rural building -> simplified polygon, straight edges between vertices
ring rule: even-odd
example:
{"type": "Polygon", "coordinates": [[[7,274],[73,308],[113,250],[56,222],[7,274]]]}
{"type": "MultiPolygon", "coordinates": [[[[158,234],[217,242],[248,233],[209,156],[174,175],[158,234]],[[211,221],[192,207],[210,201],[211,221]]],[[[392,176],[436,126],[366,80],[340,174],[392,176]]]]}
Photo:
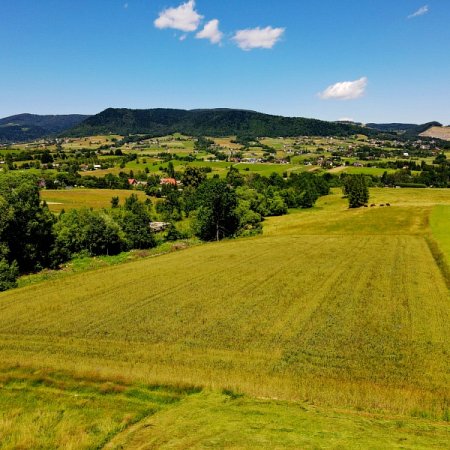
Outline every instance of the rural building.
{"type": "Polygon", "coordinates": [[[177,185],[177,181],[173,178],[163,178],[160,180],[160,184],[163,185],[171,185],[175,186],[177,185]]]}

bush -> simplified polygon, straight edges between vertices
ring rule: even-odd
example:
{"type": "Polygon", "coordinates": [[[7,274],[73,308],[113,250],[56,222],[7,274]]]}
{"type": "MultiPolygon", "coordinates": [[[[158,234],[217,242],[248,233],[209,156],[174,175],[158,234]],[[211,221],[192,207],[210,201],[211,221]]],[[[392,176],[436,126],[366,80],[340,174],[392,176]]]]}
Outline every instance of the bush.
{"type": "Polygon", "coordinates": [[[18,266],[16,262],[14,262],[10,265],[4,258],[0,262],[0,292],[5,291],[9,289],[17,287],[17,279],[19,275],[19,271],[18,266]]]}

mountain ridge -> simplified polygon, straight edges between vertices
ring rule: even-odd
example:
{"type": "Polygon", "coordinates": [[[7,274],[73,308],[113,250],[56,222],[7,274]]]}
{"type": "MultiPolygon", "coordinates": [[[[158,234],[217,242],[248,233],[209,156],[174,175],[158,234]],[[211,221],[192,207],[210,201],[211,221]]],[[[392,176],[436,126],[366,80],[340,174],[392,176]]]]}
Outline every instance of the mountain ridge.
{"type": "Polygon", "coordinates": [[[202,135],[216,137],[235,135],[278,137],[309,136],[347,136],[357,134],[364,134],[372,137],[381,136],[401,136],[409,138],[417,137],[433,127],[443,127],[439,122],[429,122],[425,124],[391,123],[378,124],[374,123],[363,124],[349,121],[329,121],[300,117],[291,117],[261,113],[253,110],[226,108],[198,108],[189,110],[170,108],[136,109],[124,108],[108,108],[95,115],[72,114],[66,115],[40,115],[24,113],[0,119],[0,143],[24,142],[51,136],[82,137],[100,134],[118,134],[122,135],[141,134],[156,136],[178,133],[195,136],[202,135]]]}
{"type": "Polygon", "coordinates": [[[88,115],[77,114],[61,115],[42,115],[23,113],[16,115],[10,116],[0,119],[0,142],[19,142],[37,139],[61,133],[77,125],[89,117],[88,115]]]}
{"type": "MultiPolygon", "coordinates": [[[[366,132],[368,130],[356,125],[338,123],[298,117],[288,117],[266,114],[250,110],[219,108],[213,109],[198,109],[190,110],[161,108],[147,109],[108,108],[100,113],[90,117],[77,126],[65,133],[66,136],[77,137],[100,134],[133,134],[164,135],[178,132],[187,135],[201,135],[219,137],[234,135],[245,135],[274,137],[309,136],[344,136],[366,132]]],[[[378,134],[376,130],[369,130],[370,134],[378,134]]]]}

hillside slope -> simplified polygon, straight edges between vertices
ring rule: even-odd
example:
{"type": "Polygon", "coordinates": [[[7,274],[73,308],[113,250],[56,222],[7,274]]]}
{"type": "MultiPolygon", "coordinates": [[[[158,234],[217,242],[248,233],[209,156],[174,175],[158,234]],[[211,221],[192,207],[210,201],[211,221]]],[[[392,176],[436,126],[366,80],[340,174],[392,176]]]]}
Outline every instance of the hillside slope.
{"type": "Polygon", "coordinates": [[[440,127],[436,126],[428,129],[419,135],[424,137],[428,137],[450,141],[450,126],[446,127],[440,127]]]}
{"type": "Polygon", "coordinates": [[[0,294],[0,366],[24,365],[85,373],[165,384],[187,383],[217,388],[229,388],[257,396],[302,401],[317,405],[443,418],[448,414],[450,351],[448,328],[450,317],[449,293],[443,276],[427,243],[429,216],[435,203],[450,204],[449,190],[374,190],[373,202],[391,201],[393,207],[349,211],[339,193],[321,199],[316,209],[267,221],[265,237],[210,244],[167,255],[68,277],[0,294]]]}
{"type": "Polygon", "coordinates": [[[158,109],[138,110],[110,108],[85,120],[83,123],[67,132],[66,135],[73,136],[84,136],[102,134],[132,134],[165,135],[177,132],[194,136],[202,135],[215,137],[247,134],[245,135],[274,137],[283,136],[344,136],[361,133],[378,133],[354,125],[301,118],[293,118],[269,115],[251,111],[227,109],[196,110],[158,109]]]}
{"type": "Polygon", "coordinates": [[[45,115],[21,114],[0,119],[0,142],[19,142],[32,140],[63,132],[77,125],[90,116],[84,115],[45,115]]]}
{"type": "Polygon", "coordinates": [[[425,132],[429,129],[433,127],[438,127],[443,126],[438,122],[429,122],[421,125],[415,124],[394,123],[380,124],[370,123],[366,124],[367,127],[373,129],[383,132],[392,133],[396,133],[410,137],[415,137],[425,132]]]}

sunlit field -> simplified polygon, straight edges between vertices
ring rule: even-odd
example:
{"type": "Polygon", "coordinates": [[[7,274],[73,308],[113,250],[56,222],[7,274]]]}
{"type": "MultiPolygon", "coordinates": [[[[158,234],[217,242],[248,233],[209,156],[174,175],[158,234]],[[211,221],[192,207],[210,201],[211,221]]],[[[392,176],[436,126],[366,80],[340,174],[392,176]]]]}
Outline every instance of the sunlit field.
{"type": "Polygon", "coordinates": [[[120,202],[124,202],[125,199],[135,193],[142,201],[147,198],[144,192],[140,191],[120,190],[98,189],[71,189],[69,190],[43,190],[41,193],[42,200],[46,201],[51,211],[56,212],[78,208],[85,207],[96,209],[106,208],[111,206],[111,201],[112,197],[119,197],[120,202]]]}
{"type": "Polygon", "coordinates": [[[88,436],[79,441],[83,447],[109,442],[110,448],[185,448],[191,446],[311,447],[318,446],[386,448],[445,448],[448,436],[450,392],[449,291],[439,252],[448,255],[450,191],[427,189],[380,189],[372,189],[369,207],[350,211],[339,189],[320,199],[315,208],[265,220],[263,236],[203,245],[179,252],[72,275],[0,294],[0,364],[9,381],[0,381],[0,432],[9,437],[5,449],[30,436],[29,427],[36,419],[35,405],[46,404],[41,426],[48,442],[56,438],[54,423],[62,428],[57,443],[70,438],[75,422],[85,423],[85,416],[68,414],[55,423],[55,410],[73,411],[76,403],[44,384],[20,380],[25,373],[62,373],[72,377],[128,386],[169,386],[193,386],[204,390],[188,395],[172,406],[144,415],[145,403],[117,405],[123,393],[105,395],[94,392],[91,405],[99,404],[99,412],[111,401],[110,412],[95,417],[100,437],[88,436]],[[27,395],[34,399],[27,407],[22,405],[27,395]],[[131,413],[124,427],[124,411],[131,413]]]}

